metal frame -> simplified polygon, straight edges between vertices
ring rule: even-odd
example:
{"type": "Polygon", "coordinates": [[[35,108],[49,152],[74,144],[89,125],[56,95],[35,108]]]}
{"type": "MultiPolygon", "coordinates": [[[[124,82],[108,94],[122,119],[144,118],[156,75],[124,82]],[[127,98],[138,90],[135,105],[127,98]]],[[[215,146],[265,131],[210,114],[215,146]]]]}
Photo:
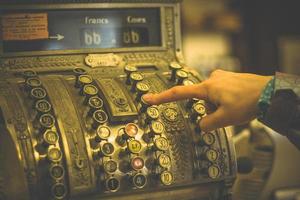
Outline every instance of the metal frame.
{"type": "MultiPolygon", "coordinates": [[[[143,47],[123,48],[102,48],[104,49],[98,48],[89,49],[67,50],[40,51],[21,52],[7,53],[3,53],[3,45],[4,44],[0,43],[0,57],[7,57],[39,55],[59,55],[72,54],[91,53],[124,52],[132,52],[155,51],[167,51],[166,42],[166,37],[165,33],[166,29],[164,21],[165,21],[165,7],[173,7],[174,10],[176,10],[176,4],[161,4],[157,3],[151,4],[147,3],[147,4],[143,3],[139,4],[123,3],[114,4],[104,3],[92,3],[88,4],[65,4],[31,5],[19,5],[15,6],[11,5],[3,6],[0,11],[19,11],[23,12],[26,10],[50,10],[83,9],[99,9],[130,8],[160,8],[161,32],[161,37],[162,45],[160,46],[143,47]]],[[[177,28],[175,28],[176,36],[178,33],[177,28]]],[[[0,41],[2,41],[2,35],[0,35],[0,41]]],[[[178,41],[178,35],[175,40],[178,41]]]]}

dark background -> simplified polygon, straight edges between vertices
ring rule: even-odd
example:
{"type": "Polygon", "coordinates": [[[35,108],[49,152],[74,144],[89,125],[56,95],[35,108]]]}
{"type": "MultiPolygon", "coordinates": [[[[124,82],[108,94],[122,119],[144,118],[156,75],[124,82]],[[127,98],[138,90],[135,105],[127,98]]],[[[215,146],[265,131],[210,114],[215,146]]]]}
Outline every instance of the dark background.
{"type": "MultiPolygon", "coordinates": [[[[219,34],[226,40],[226,51],[221,53],[216,53],[215,58],[212,52],[209,54],[209,58],[220,60],[219,65],[216,61],[216,68],[222,68],[229,69],[224,64],[222,67],[222,59],[229,58],[238,61],[236,67],[229,67],[230,70],[272,75],[277,71],[300,74],[300,60],[296,54],[300,54],[300,46],[300,1],[294,0],[199,0],[185,0],[182,7],[183,15],[183,38],[189,40],[190,35],[205,34],[205,36],[219,34]],[[287,45],[290,50],[285,51],[286,43],[282,44],[281,41],[289,41],[287,45]],[[285,59],[292,57],[292,63],[288,64],[285,59]]],[[[199,46],[199,56],[205,56],[202,60],[208,56],[204,54],[209,51],[209,45],[205,52],[199,46]]],[[[195,57],[188,60],[192,65],[199,65],[194,61],[195,57]]],[[[188,44],[185,50],[194,47],[188,44]]],[[[203,68],[206,63],[200,63],[199,66],[203,68]]],[[[212,43],[216,41],[212,37],[212,43]]],[[[214,67],[208,67],[210,71],[214,67]]],[[[185,57],[189,57],[188,52],[185,57]]],[[[222,48],[221,44],[218,49],[222,48]]]]}

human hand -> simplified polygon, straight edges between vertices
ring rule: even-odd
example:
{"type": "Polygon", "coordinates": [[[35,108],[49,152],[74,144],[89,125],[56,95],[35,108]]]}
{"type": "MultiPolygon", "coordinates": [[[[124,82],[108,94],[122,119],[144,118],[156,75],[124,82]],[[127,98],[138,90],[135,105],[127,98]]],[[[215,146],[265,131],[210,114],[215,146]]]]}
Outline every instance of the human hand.
{"type": "Polygon", "coordinates": [[[195,85],[183,86],[176,86],[170,89],[157,94],[148,94],[143,96],[143,99],[150,104],[159,104],[174,101],[185,99],[196,98],[204,100],[210,104],[214,105],[216,109],[200,120],[200,128],[204,131],[210,131],[219,128],[231,125],[237,125],[248,122],[256,117],[258,112],[257,102],[266,84],[271,80],[272,76],[263,76],[252,74],[228,72],[229,71],[216,70],[210,75],[209,79],[195,85]]]}

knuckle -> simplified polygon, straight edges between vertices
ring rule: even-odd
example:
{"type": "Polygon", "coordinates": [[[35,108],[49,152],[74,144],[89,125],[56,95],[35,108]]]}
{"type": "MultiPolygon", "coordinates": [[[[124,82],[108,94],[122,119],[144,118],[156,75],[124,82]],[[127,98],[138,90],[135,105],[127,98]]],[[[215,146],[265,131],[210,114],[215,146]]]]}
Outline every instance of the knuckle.
{"type": "Polygon", "coordinates": [[[218,69],[217,69],[213,71],[210,76],[213,77],[219,75],[225,71],[218,69]]]}
{"type": "Polygon", "coordinates": [[[213,84],[212,85],[210,80],[208,80],[203,82],[202,81],[201,86],[204,90],[208,91],[212,88],[211,87],[213,84]]]}

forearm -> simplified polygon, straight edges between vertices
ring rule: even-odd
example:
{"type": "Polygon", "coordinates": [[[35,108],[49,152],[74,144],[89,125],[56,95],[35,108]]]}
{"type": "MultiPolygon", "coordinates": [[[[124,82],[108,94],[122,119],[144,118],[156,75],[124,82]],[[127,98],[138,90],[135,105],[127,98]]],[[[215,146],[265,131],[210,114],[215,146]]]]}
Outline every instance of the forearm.
{"type": "Polygon", "coordinates": [[[274,90],[270,100],[269,104],[264,112],[263,116],[261,116],[260,121],[281,134],[287,136],[300,150],[300,106],[299,102],[300,90],[300,77],[279,73],[277,73],[275,77],[274,84],[274,90]]]}

